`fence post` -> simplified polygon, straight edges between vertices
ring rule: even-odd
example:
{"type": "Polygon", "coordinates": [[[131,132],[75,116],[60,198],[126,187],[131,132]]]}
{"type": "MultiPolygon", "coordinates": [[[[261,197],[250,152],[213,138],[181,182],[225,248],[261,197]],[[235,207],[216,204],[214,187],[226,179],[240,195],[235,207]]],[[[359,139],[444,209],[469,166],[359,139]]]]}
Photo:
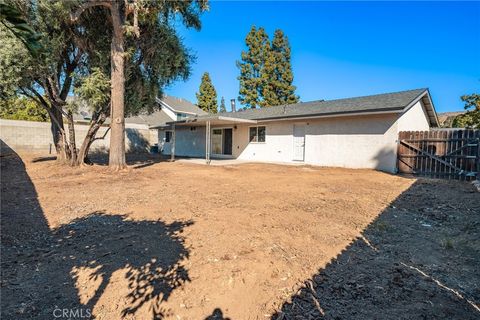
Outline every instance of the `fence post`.
{"type": "Polygon", "coordinates": [[[476,178],[477,181],[480,181],[480,131],[477,131],[477,148],[476,165],[476,169],[477,173],[476,178]]]}

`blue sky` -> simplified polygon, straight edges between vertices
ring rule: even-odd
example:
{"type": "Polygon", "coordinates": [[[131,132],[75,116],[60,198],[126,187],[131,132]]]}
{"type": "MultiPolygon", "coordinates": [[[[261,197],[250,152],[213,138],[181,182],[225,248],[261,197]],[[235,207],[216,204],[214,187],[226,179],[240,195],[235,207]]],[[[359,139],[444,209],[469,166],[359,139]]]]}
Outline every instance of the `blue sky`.
{"type": "Polygon", "coordinates": [[[229,108],[229,100],[238,96],[239,84],[237,78],[239,71],[235,64],[244,48],[244,39],[252,25],[263,26],[271,36],[276,28],[283,30],[289,38],[292,50],[292,62],[297,92],[302,101],[340,98],[428,87],[438,112],[462,110],[463,105],[459,98],[461,94],[480,92],[480,2],[298,2],[212,1],[209,11],[202,16],[202,31],[178,29],[186,44],[197,56],[190,79],[186,82],[178,82],[167,88],[166,93],[196,102],[195,94],[198,90],[202,73],[209,72],[219,97],[224,96],[229,108]]]}

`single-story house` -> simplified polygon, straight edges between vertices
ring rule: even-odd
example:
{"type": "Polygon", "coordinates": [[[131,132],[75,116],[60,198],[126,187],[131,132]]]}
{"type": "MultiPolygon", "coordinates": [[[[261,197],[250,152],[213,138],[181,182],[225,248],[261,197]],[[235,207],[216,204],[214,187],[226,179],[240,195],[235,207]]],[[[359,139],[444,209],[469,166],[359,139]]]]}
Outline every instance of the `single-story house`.
{"type": "Polygon", "coordinates": [[[229,158],[262,162],[298,162],[315,165],[354,168],[371,168],[389,172],[396,172],[396,160],[398,131],[415,130],[424,131],[440,125],[428,89],[417,89],[406,91],[326,101],[322,100],[233,112],[192,116],[155,127],[159,129],[159,139],[164,141],[163,153],[189,157],[222,158],[229,158]]]}

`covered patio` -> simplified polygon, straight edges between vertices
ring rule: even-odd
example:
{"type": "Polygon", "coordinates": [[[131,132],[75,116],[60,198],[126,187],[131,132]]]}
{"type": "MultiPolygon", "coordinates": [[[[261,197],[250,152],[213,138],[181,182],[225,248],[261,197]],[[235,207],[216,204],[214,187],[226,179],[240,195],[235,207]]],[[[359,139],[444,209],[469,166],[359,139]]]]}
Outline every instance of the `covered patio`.
{"type": "Polygon", "coordinates": [[[166,123],[172,132],[171,141],[171,152],[170,156],[172,161],[175,160],[176,136],[176,131],[178,127],[205,127],[205,162],[210,165],[211,162],[212,154],[219,158],[225,157],[232,160],[232,148],[233,130],[237,130],[237,125],[242,124],[257,124],[256,120],[227,117],[223,116],[210,115],[166,123]]]}

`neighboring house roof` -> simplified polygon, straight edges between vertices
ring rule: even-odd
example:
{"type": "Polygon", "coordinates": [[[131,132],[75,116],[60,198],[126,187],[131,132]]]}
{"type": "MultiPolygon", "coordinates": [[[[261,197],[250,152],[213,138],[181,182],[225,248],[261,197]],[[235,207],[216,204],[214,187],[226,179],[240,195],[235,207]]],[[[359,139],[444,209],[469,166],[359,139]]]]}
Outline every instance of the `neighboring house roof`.
{"type": "Polygon", "coordinates": [[[206,112],[201,109],[196,105],[187,100],[181,98],[177,98],[172,96],[164,95],[162,99],[157,99],[158,102],[166,105],[176,112],[187,113],[199,115],[203,115],[207,114],[206,112]]]}
{"type": "MultiPolygon", "coordinates": [[[[407,110],[421,99],[425,106],[428,117],[432,126],[438,126],[438,121],[434,107],[429,94],[428,89],[416,89],[406,91],[342,99],[326,101],[322,100],[285,105],[269,107],[257,109],[248,109],[243,111],[220,113],[213,115],[201,116],[194,118],[198,120],[207,119],[211,117],[223,117],[263,121],[270,120],[280,119],[323,117],[345,115],[356,115],[382,113],[399,113],[407,110]]],[[[177,122],[188,122],[193,120],[191,118],[186,120],[177,122]]]]}
{"type": "MultiPolygon", "coordinates": [[[[193,116],[208,114],[187,100],[166,95],[161,99],[157,99],[157,101],[163,109],[165,105],[175,113],[184,113],[193,116]]],[[[164,110],[160,109],[150,114],[141,114],[125,118],[125,123],[137,124],[141,124],[149,126],[161,126],[169,122],[176,120],[169,116],[164,110]]],[[[74,96],[69,96],[66,101],[75,101],[78,107],[77,111],[73,116],[75,122],[89,122],[91,118],[91,113],[86,103],[82,100],[74,96]]],[[[107,119],[106,124],[109,124],[109,119],[107,119]]]]}
{"type": "Polygon", "coordinates": [[[150,114],[142,114],[125,118],[125,123],[144,124],[150,126],[159,124],[160,123],[164,123],[172,121],[172,118],[166,114],[163,110],[158,110],[150,114]]]}

